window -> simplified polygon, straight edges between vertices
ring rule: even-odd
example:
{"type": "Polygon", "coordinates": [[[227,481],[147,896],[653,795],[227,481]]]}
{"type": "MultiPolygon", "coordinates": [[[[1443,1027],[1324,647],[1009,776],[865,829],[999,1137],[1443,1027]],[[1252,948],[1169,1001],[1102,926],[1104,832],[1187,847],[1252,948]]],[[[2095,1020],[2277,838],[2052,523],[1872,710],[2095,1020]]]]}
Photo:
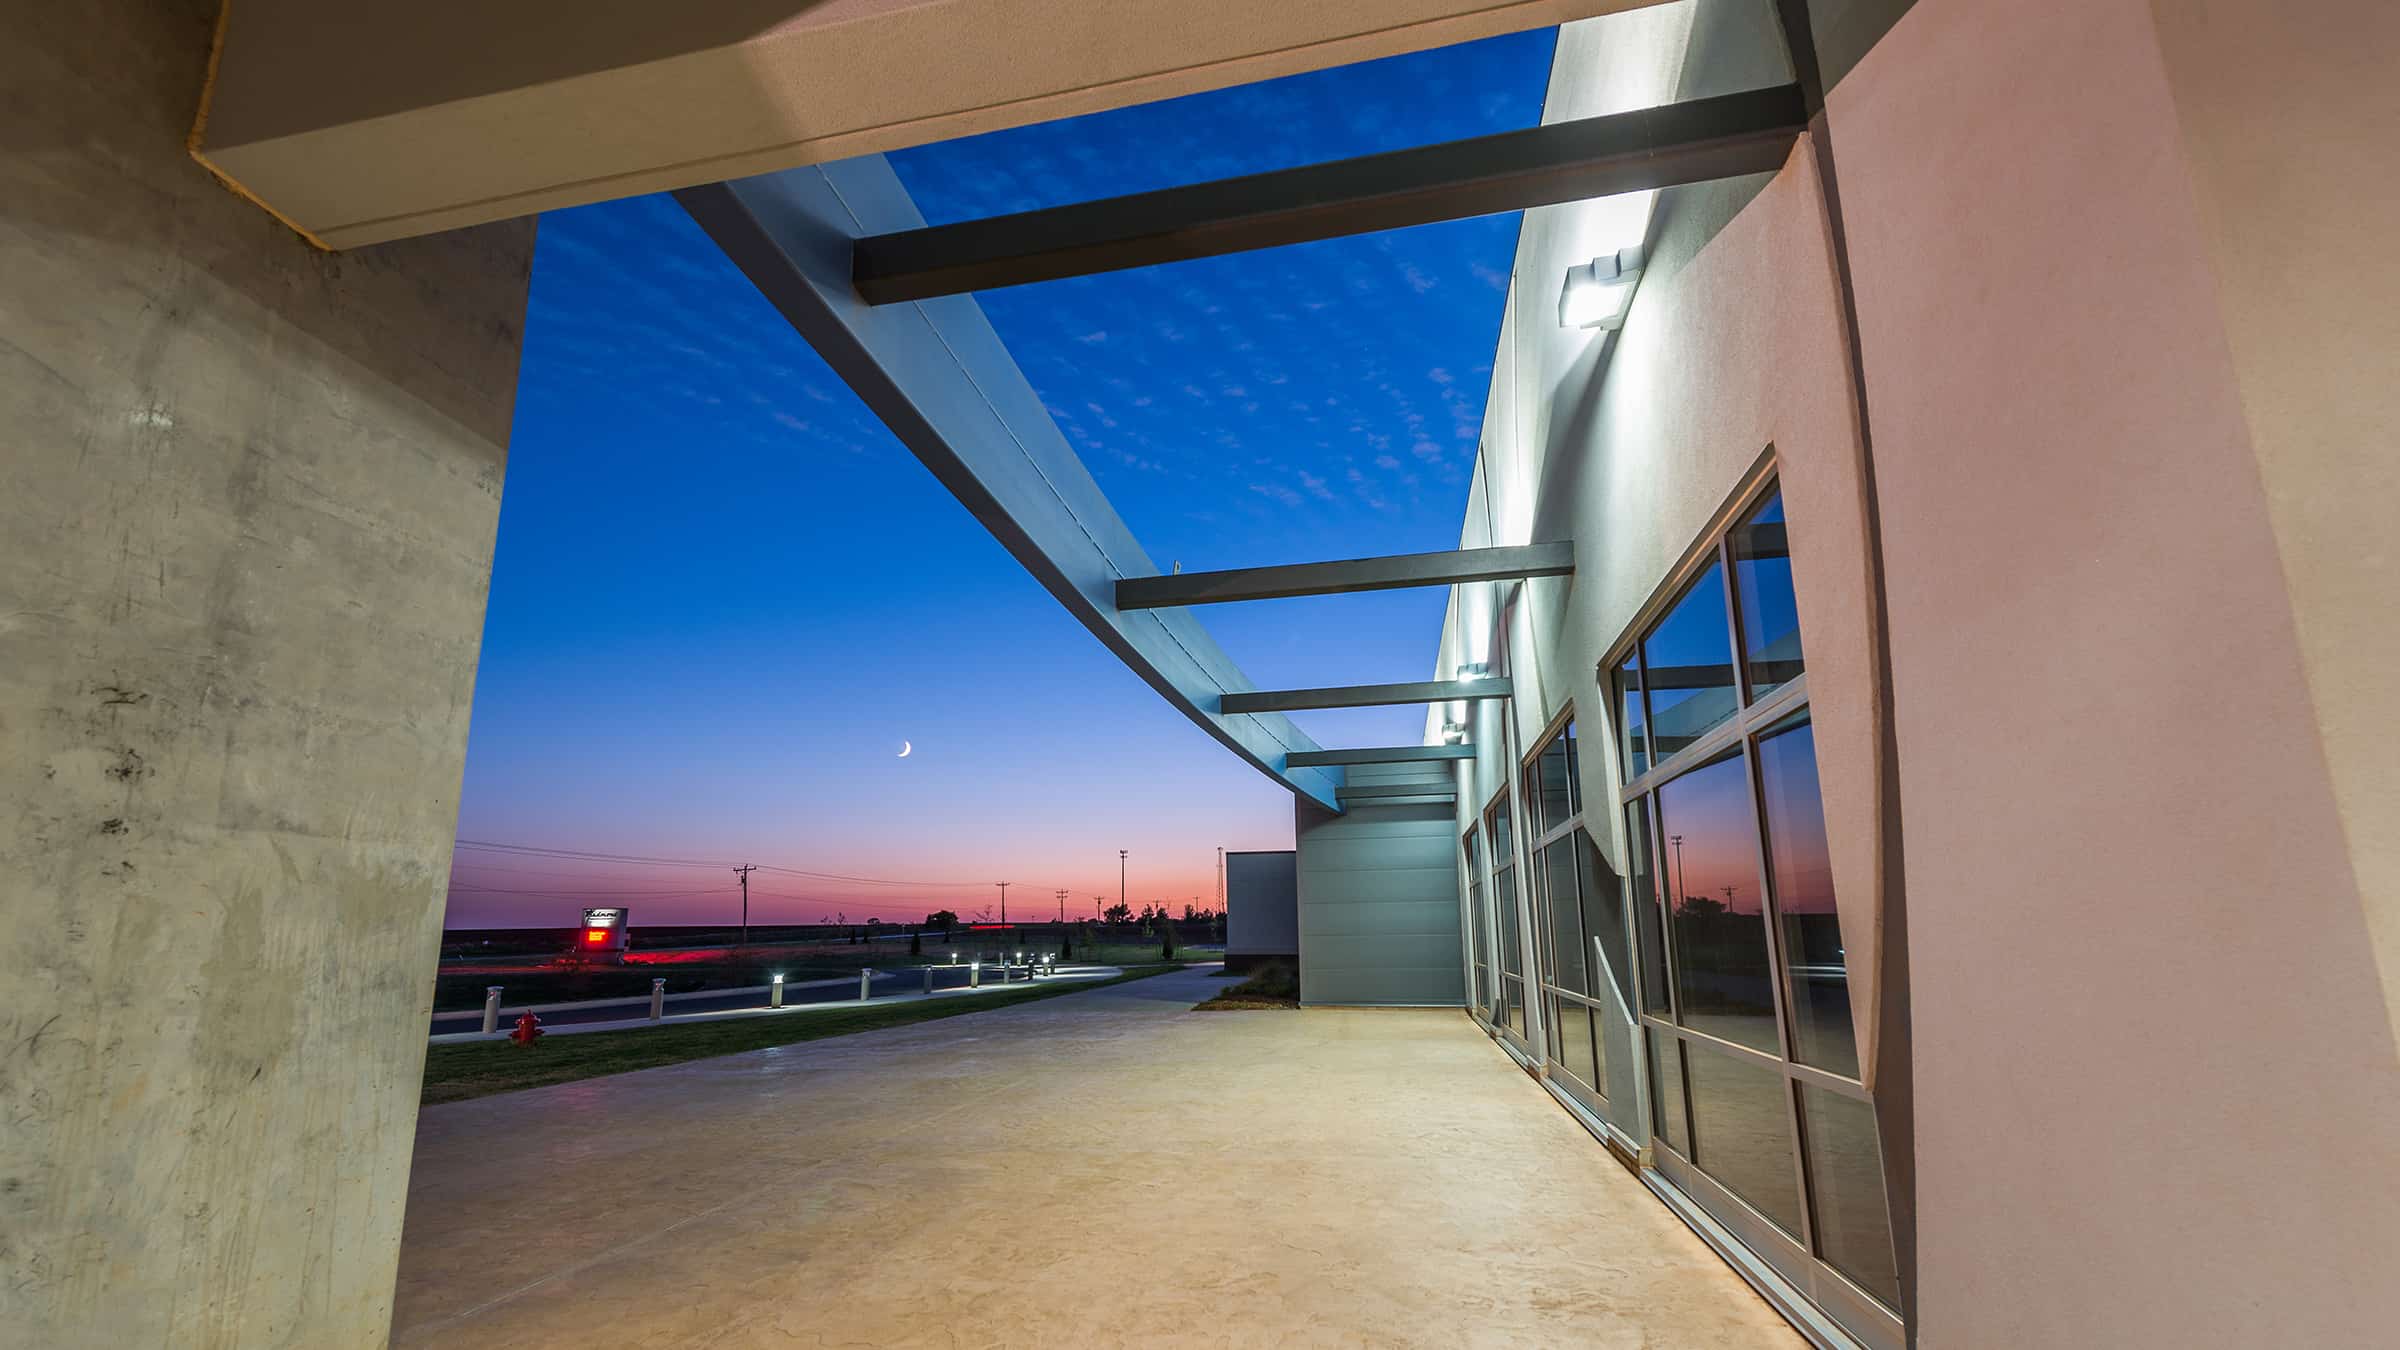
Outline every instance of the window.
{"type": "Polygon", "coordinates": [[[1486,912],[1482,867],[1476,828],[1471,825],[1461,840],[1466,876],[1465,896],[1471,930],[1470,953],[1472,981],[1468,997],[1471,1005],[1479,1006],[1487,1020],[1491,1015],[1490,934],[1486,912]]]}
{"type": "MultiPolygon", "coordinates": [[[[1575,719],[1571,710],[1560,715],[1521,768],[1520,795],[1529,815],[1528,875],[1543,955],[1539,970],[1541,1006],[1548,1031],[1547,1055],[1570,1093],[1600,1114],[1610,1115],[1609,1075],[1614,1047],[1618,1072],[1630,1088],[1635,1070],[1624,1059],[1631,1046],[1631,989],[1622,882],[1584,826],[1575,719]]],[[[1638,1120],[1617,1121],[1623,1131],[1638,1130],[1638,1120]]],[[[1627,1092],[1624,1103],[1630,1112],[1633,1093],[1627,1092]]]]}
{"type": "Polygon", "coordinates": [[[1518,875],[1513,844],[1513,824],[1505,786],[1488,808],[1483,822],[1492,860],[1491,882],[1495,904],[1496,948],[1500,977],[1498,1022],[1513,1030],[1521,1042],[1527,1035],[1525,973],[1518,909],[1518,875]]]}
{"type": "MultiPolygon", "coordinates": [[[[1601,672],[1613,684],[1630,873],[1624,888],[1638,950],[1635,962],[1659,1166],[1750,1245],[1814,1292],[1831,1290],[1833,1276],[1892,1308],[1897,1287],[1872,1104],[1862,1086],[1817,764],[1784,503],[1770,481],[1696,560],[1689,579],[1601,672]]],[[[1822,1299],[1830,1310],[1869,1303],[1847,1292],[1822,1299]]]]}

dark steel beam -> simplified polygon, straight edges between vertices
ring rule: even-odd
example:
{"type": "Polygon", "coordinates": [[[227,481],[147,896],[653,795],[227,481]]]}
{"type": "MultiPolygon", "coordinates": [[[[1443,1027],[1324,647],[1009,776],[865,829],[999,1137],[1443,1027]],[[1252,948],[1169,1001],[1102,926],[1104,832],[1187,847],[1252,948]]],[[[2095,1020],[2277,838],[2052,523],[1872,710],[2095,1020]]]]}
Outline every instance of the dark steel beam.
{"type": "Polygon", "coordinates": [[[1503,677],[1490,678],[1230,693],[1221,696],[1219,710],[1224,716],[1245,713],[1281,713],[1301,710],[1480,700],[1507,697],[1513,692],[1510,680],[1503,677]]]}
{"type": "Polygon", "coordinates": [[[1421,782],[1360,785],[1346,785],[1337,789],[1337,798],[1343,802],[1376,802],[1394,805],[1397,800],[1456,801],[1455,786],[1441,783],[1421,782]]]}
{"type": "Polygon", "coordinates": [[[1475,749],[1471,744],[1444,744],[1295,751],[1285,757],[1286,768],[1385,763],[1443,761],[1474,758],[1475,749]]]}
{"type": "Polygon", "coordinates": [[[1783,85],[1411,149],[1035,211],[863,237],[853,245],[852,280],[862,300],[878,305],[1291,244],[1780,169],[1807,121],[1799,87],[1783,85]]]}
{"type": "Polygon", "coordinates": [[[1132,578],[1115,583],[1117,609],[1134,610],[1454,584],[1542,576],[1572,575],[1575,549],[1571,541],[1132,578]]]}

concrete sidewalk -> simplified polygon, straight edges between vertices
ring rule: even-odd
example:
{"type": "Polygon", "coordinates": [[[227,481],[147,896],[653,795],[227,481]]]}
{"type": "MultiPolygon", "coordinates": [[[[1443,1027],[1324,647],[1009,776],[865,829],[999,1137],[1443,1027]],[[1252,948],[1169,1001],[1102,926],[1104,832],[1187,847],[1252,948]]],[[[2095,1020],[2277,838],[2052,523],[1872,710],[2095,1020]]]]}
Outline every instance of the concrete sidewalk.
{"type": "Polygon", "coordinates": [[[393,1335],[399,1346],[1068,1346],[1798,1346],[1801,1341],[1752,1291],[1459,1013],[1439,1011],[1186,1012],[1223,983],[1205,971],[1186,971],[1005,1010],[429,1108],[421,1115],[393,1335]]]}

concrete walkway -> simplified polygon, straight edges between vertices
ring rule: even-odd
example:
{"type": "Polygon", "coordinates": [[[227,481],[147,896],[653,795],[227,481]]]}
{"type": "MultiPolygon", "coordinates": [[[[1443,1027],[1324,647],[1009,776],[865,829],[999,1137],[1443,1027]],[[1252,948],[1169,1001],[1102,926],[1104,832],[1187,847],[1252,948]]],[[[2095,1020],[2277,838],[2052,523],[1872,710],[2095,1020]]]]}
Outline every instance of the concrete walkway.
{"type": "Polygon", "coordinates": [[[393,1334],[400,1346],[1514,1346],[1793,1347],[1802,1343],[1777,1316],[1460,1013],[1424,1011],[1186,1012],[1222,982],[1194,970],[1006,1010],[430,1108],[421,1115],[393,1334]]]}

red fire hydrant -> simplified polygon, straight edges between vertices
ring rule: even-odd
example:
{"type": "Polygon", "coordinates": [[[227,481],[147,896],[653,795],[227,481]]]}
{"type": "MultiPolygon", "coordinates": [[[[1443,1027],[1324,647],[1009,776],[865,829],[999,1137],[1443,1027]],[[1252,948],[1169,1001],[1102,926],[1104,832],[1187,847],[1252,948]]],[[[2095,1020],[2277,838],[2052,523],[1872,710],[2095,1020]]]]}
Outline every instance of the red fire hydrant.
{"type": "Polygon", "coordinates": [[[508,1039],[522,1046],[531,1046],[544,1035],[538,1015],[530,1011],[526,1011],[517,1020],[514,1030],[508,1039]]]}

